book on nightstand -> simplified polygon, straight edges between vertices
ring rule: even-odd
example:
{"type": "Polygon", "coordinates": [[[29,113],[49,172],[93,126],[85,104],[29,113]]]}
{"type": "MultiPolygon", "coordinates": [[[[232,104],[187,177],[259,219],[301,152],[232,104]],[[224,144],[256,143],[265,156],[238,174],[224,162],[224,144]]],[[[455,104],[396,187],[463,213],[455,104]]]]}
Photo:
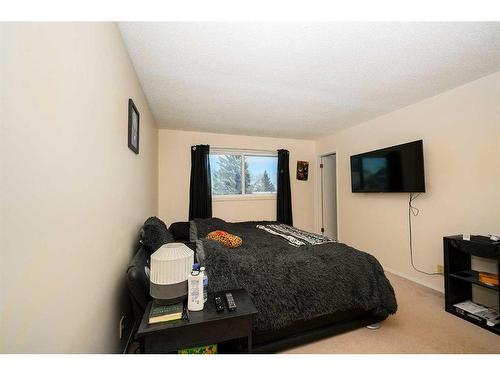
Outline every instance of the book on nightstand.
{"type": "Polygon", "coordinates": [[[159,304],[156,300],[153,300],[149,316],[149,324],[159,323],[177,320],[181,319],[183,314],[183,303],[181,302],[171,305],[163,305],[159,304]]]}

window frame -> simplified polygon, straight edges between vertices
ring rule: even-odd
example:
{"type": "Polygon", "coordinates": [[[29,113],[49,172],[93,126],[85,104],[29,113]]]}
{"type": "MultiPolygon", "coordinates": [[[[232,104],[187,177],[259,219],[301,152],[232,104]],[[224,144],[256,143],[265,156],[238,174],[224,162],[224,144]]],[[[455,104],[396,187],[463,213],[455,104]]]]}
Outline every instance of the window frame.
{"type": "Polygon", "coordinates": [[[234,155],[241,156],[241,183],[242,187],[241,194],[221,195],[214,195],[211,190],[211,196],[213,201],[226,201],[249,200],[276,200],[277,192],[269,193],[246,194],[245,189],[245,177],[244,168],[245,156],[251,156],[278,157],[277,151],[264,150],[246,149],[224,148],[211,147],[208,155],[234,155]]]}

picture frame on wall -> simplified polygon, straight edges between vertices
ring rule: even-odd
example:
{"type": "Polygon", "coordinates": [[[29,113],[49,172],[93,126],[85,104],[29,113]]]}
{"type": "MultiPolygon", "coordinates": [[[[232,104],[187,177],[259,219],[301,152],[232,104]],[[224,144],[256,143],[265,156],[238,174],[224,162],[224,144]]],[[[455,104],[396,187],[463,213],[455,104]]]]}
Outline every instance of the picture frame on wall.
{"type": "Polygon", "coordinates": [[[297,161],[297,172],[296,176],[297,180],[307,181],[308,179],[308,170],[309,162],[305,161],[297,161]]]}
{"type": "Polygon", "coordinates": [[[139,134],[140,120],[140,116],[139,112],[132,99],[129,97],[128,106],[128,146],[135,154],[139,154],[139,134]]]}

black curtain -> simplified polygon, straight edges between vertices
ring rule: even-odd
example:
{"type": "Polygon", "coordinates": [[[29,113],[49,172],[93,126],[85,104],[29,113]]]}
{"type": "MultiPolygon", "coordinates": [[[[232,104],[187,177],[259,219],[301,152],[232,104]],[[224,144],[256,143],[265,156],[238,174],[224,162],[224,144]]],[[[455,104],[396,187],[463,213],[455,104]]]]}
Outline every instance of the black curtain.
{"type": "Polygon", "coordinates": [[[189,220],[196,218],[208,218],[212,217],[211,176],[209,158],[209,145],[197,145],[191,147],[191,166],[190,189],[189,214],[189,220]]]}
{"type": "Polygon", "coordinates": [[[281,148],[278,152],[278,161],[277,192],[277,221],[291,226],[293,225],[290,181],[289,164],[289,151],[281,148]]]}

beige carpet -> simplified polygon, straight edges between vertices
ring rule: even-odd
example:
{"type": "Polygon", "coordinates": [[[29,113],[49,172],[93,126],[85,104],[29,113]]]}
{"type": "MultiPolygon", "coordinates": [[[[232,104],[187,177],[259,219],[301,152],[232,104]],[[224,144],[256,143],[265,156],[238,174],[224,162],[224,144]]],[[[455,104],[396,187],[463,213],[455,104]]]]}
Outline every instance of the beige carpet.
{"type": "Polygon", "coordinates": [[[371,330],[363,328],[291,349],[284,352],[297,354],[306,353],[500,353],[500,337],[450,314],[444,312],[444,296],[440,293],[393,274],[386,273],[395,290],[398,304],[398,312],[383,322],[380,330],[371,330]]]}

